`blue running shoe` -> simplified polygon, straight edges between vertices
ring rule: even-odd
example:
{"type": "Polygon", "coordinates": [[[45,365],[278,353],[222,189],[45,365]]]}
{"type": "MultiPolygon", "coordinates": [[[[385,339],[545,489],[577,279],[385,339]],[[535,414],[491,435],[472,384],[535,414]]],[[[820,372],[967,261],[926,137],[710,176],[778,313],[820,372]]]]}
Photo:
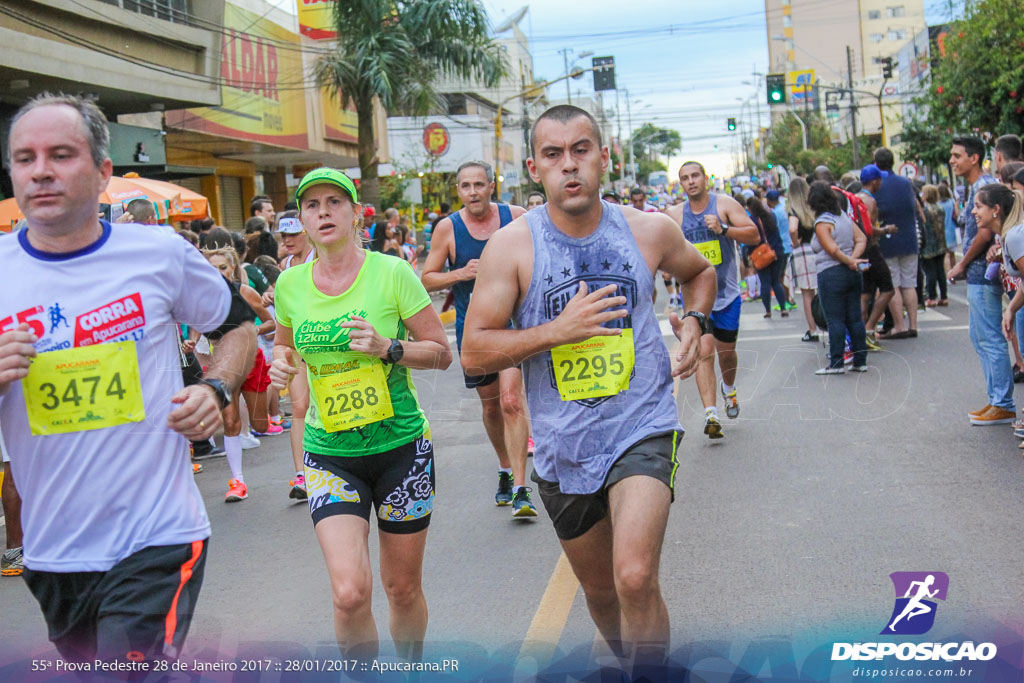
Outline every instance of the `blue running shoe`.
{"type": "Polygon", "coordinates": [[[495,496],[495,501],[497,506],[507,506],[511,504],[513,500],[513,494],[514,478],[511,473],[499,472],[497,492],[495,496]]]}
{"type": "Polygon", "coordinates": [[[513,517],[520,518],[525,518],[536,517],[538,514],[530,498],[529,488],[525,487],[521,487],[514,494],[512,503],[513,509],[513,517]]]}

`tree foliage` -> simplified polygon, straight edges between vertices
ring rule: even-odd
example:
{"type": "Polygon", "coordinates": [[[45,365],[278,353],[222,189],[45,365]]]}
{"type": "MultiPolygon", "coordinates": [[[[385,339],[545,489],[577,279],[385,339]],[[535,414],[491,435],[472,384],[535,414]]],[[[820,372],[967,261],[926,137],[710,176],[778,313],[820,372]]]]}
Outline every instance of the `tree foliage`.
{"type": "Polygon", "coordinates": [[[343,108],[354,102],[358,120],[358,155],[362,178],[361,194],[365,201],[376,204],[379,200],[377,143],[373,116],[375,99],[390,114],[416,116],[426,115],[440,104],[434,85],[441,78],[475,79],[487,87],[496,85],[506,70],[503,53],[490,37],[486,12],[477,0],[347,0],[333,4],[335,29],[338,35],[336,50],[318,59],[314,67],[316,81],[333,96],[339,97],[343,108]]]}
{"type": "Polygon", "coordinates": [[[660,156],[670,157],[680,151],[682,146],[679,131],[657,127],[650,123],[645,123],[633,133],[633,151],[637,160],[647,157],[653,161],[660,156]]]}
{"type": "Polygon", "coordinates": [[[993,136],[1024,131],[1024,17],[1019,0],[970,0],[965,4],[965,19],[954,24],[942,47],[944,54],[934,55],[930,78],[924,94],[915,99],[916,110],[921,113],[906,123],[910,129],[903,137],[913,158],[939,166],[948,158],[949,138],[955,134],[989,134],[993,136]],[[936,137],[944,137],[944,156],[936,155],[936,137]]]}
{"type": "Polygon", "coordinates": [[[945,167],[949,160],[951,135],[947,129],[937,128],[929,123],[926,116],[922,116],[919,110],[904,120],[904,127],[900,137],[900,142],[903,146],[903,158],[915,161],[933,169],[945,167]]]}
{"type": "MultiPolygon", "coordinates": [[[[772,125],[766,148],[766,160],[772,164],[785,166],[791,172],[803,174],[812,173],[815,167],[821,165],[828,166],[836,177],[854,167],[852,146],[850,142],[838,145],[833,144],[831,140],[831,126],[825,118],[816,113],[806,114],[801,117],[807,128],[808,148],[804,151],[801,127],[795,116],[790,112],[772,125]]],[[[861,135],[858,139],[861,165],[867,164],[873,149],[869,138],[861,135]]]]}

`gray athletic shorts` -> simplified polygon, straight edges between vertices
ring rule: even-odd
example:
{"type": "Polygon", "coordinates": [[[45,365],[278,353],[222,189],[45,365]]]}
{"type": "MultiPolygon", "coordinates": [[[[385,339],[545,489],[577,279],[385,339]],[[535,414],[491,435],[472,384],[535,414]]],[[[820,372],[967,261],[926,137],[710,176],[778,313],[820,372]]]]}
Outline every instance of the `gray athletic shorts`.
{"type": "Polygon", "coordinates": [[[558,483],[540,479],[535,470],[531,475],[532,480],[537,483],[540,497],[560,539],[569,540],[579,537],[608,515],[609,509],[608,491],[613,485],[630,476],[646,476],[655,478],[668,486],[674,498],[674,485],[675,473],[678,466],[677,451],[683,432],[672,431],[653,435],[638,442],[625,451],[611,467],[602,486],[598,491],[588,494],[562,494],[558,483]]]}

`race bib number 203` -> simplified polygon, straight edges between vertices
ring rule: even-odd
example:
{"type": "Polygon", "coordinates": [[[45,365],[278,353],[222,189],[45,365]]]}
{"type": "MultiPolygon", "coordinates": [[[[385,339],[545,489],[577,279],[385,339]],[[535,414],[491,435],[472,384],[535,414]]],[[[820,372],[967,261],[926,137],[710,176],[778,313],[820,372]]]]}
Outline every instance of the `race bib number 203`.
{"type": "Polygon", "coordinates": [[[31,432],[37,436],[93,430],[145,420],[135,341],[125,341],[42,353],[35,358],[22,384],[31,432]]]}

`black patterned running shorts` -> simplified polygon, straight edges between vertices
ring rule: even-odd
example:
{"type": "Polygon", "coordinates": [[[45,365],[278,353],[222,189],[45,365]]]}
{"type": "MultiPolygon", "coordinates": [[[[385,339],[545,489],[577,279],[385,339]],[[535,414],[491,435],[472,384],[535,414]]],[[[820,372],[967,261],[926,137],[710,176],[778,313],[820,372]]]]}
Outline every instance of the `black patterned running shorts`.
{"type": "Polygon", "coordinates": [[[369,521],[371,506],[375,510],[380,530],[391,533],[416,533],[429,525],[434,499],[434,460],[432,444],[428,433],[408,443],[382,453],[356,457],[325,456],[309,452],[304,452],[304,472],[310,510],[314,525],[324,518],[336,515],[358,515],[369,521]]]}

